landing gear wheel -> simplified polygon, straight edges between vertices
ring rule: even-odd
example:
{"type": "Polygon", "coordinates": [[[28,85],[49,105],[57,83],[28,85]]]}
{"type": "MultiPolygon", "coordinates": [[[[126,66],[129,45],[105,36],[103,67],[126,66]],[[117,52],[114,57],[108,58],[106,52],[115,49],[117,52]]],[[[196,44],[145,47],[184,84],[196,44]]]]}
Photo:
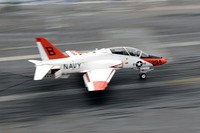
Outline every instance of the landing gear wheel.
{"type": "Polygon", "coordinates": [[[145,73],[141,73],[140,76],[141,79],[146,79],[147,75],[145,73]]]}

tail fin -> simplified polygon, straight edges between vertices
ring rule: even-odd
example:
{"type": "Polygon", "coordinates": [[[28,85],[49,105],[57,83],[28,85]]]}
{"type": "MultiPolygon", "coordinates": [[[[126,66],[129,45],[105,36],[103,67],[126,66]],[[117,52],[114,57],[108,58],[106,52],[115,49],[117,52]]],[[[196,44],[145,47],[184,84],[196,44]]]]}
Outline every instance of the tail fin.
{"type": "Polygon", "coordinates": [[[69,57],[65,55],[57,48],[47,40],[44,38],[36,38],[37,47],[38,47],[41,58],[43,60],[59,59],[60,58],[65,58],[69,57]]]}
{"type": "Polygon", "coordinates": [[[35,75],[34,76],[34,80],[39,80],[43,79],[43,78],[49,71],[53,66],[54,65],[41,65],[41,63],[42,61],[33,60],[29,60],[29,62],[34,63],[36,66],[35,75]]]}

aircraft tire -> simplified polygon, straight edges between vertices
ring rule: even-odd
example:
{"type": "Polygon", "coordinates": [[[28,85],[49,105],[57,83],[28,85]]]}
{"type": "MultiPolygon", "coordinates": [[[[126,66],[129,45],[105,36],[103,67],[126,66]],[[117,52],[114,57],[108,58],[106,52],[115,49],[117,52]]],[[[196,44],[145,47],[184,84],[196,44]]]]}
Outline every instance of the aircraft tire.
{"type": "Polygon", "coordinates": [[[138,76],[140,76],[140,79],[146,79],[147,77],[146,73],[142,73],[138,76]]]}

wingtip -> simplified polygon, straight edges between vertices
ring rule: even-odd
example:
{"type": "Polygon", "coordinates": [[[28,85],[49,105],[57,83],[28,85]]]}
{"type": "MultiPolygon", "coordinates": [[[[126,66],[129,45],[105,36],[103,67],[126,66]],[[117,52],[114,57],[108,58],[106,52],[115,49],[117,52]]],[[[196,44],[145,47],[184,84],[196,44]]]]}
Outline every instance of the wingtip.
{"type": "Polygon", "coordinates": [[[104,91],[108,85],[108,82],[104,81],[95,81],[94,83],[93,81],[94,88],[95,90],[93,91],[104,91]]]}

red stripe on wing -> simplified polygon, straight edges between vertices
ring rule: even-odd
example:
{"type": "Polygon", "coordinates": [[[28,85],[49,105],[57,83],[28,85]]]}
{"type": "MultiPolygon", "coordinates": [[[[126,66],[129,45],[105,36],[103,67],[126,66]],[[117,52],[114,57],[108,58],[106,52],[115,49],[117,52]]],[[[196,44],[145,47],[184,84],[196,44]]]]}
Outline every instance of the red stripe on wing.
{"type": "Polygon", "coordinates": [[[93,82],[93,83],[95,90],[96,91],[105,90],[105,89],[108,85],[109,84],[105,81],[97,81],[93,82]]]}

